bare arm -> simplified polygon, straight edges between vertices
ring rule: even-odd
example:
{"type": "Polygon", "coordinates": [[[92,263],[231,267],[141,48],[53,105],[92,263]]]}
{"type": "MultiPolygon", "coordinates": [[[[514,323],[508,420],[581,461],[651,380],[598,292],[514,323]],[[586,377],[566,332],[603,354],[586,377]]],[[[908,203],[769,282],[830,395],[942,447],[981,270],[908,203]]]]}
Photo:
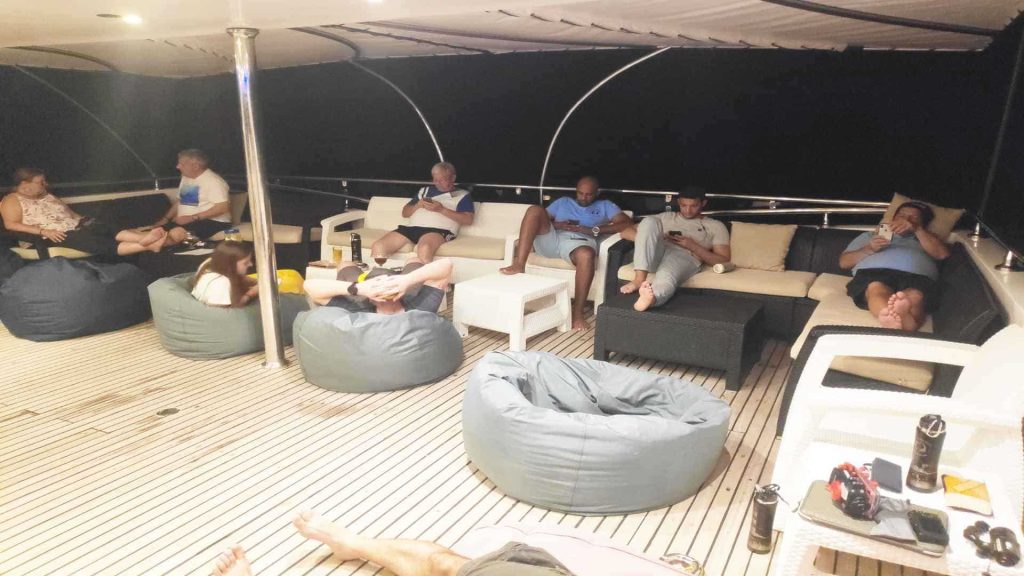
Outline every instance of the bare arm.
{"type": "Polygon", "coordinates": [[[402,211],[402,216],[405,218],[409,218],[415,211],[421,207],[422,200],[415,203],[407,204],[403,206],[402,211]]]}
{"type": "MultiPolygon", "coordinates": [[[[189,222],[213,218],[228,213],[230,209],[230,201],[216,203],[216,204],[207,210],[188,216],[178,216],[173,220],[180,225],[188,224],[189,222]]],[[[177,211],[176,206],[174,211],[177,211]]]]}
{"type": "Polygon", "coordinates": [[[949,257],[950,253],[949,246],[935,235],[921,227],[916,230],[915,234],[923,249],[933,258],[937,260],[943,260],[949,257]]]}
{"type": "Polygon", "coordinates": [[[303,285],[304,290],[309,297],[316,303],[320,305],[325,305],[334,297],[348,295],[348,287],[352,283],[338,280],[320,279],[306,279],[303,285]]]}
{"type": "MultiPolygon", "coordinates": [[[[422,208],[429,211],[436,212],[444,216],[453,220],[462,226],[466,226],[473,223],[475,214],[472,212],[461,212],[447,208],[439,202],[421,199],[418,203],[412,206],[409,215],[418,208],[422,208]]],[[[404,210],[411,207],[408,204],[403,210],[403,216],[407,217],[404,210]]]]}
{"type": "Polygon", "coordinates": [[[632,226],[632,220],[625,212],[620,212],[615,215],[609,223],[598,226],[601,234],[611,234],[620,232],[632,226]]]}
{"type": "Polygon", "coordinates": [[[156,227],[162,226],[174,220],[177,214],[178,206],[178,199],[169,199],[170,203],[170,206],[162,218],[157,221],[154,225],[156,227]]]}

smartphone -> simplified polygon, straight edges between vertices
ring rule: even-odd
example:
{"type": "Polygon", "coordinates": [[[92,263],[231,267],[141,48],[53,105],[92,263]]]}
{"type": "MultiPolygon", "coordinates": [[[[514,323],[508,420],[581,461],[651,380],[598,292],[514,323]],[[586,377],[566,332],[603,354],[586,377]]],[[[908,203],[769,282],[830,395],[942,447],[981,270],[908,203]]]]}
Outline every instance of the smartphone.
{"type": "Polygon", "coordinates": [[[947,530],[939,516],[933,513],[916,510],[911,510],[908,515],[913,531],[918,541],[928,543],[936,544],[944,546],[948,544],[949,539],[947,530]]]}
{"type": "Polygon", "coordinates": [[[892,241],[893,234],[890,223],[880,223],[878,230],[878,235],[888,240],[892,241]]]}
{"type": "Polygon", "coordinates": [[[565,221],[567,224],[574,225],[579,225],[579,221],[577,220],[570,219],[565,221]]]}
{"type": "Polygon", "coordinates": [[[669,236],[673,236],[677,237],[682,235],[682,232],[680,231],[669,231],[669,236]]]}

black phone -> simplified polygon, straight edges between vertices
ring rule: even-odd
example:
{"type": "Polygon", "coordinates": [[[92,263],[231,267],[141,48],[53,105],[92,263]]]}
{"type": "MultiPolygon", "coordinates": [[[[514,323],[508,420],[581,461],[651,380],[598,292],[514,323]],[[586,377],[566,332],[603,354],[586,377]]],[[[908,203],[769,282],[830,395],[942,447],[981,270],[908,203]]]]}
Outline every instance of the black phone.
{"type": "Polygon", "coordinates": [[[571,219],[564,221],[568,224],[573,225],[579,225],[579,221],[577,220],[571,219]]]}
{"type": "Polygon", "coordinates": [[[908,515],[911,526],[918,541],[928,543],[946,546],[949,540],[948,532],[940,517],[936,514],[919,510],[911,510],[908,515]]]}
{"type": "Polygon", "coordinates": [[[669,234],[671,236],[681,236],[683,232],[679,231],[669,231],[668,235],[669,234]]]}

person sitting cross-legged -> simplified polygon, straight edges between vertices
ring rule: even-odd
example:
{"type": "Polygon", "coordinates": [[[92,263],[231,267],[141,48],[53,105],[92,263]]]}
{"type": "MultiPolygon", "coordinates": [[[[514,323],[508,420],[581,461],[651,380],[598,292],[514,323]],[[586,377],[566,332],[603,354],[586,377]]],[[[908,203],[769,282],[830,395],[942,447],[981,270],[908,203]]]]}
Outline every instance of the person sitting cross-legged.
{"type": "Polygon", "coordinates": [[[512,264],[500,270],[505,274],[523,274],[531,249],[548,258],[560,258],[573,264],[575,268],[575,297],[572,308],[572,326],[574,330],[584,330],[588,328],[584,315],[584,307],[594,277],[598,254],[598,238],[603,234],[612,234],[620,231],[630,225],[630,219],[619,207],[609,200],[598,199],[599,182],[594,176],[586,176],[577,181],[575,198],[563,197],[552,203],[546,210],[540,206],[531,206],[526,213],[521,224],[518,247],[512,264]]]}
{"type": "Polygon", "coordinates": [[[703,264],[711,265],[728,262],[731,257],[729,232],[722,222],[702,216],[702,211],[707,202],[705,189],[689,185],[677,197],[679,212],[666,212],[646,217],[637,225],[622,231],[622,238],[635,241],[634,260],[634,279],[620,288],[622,294],[639,293],[633,309],[644,311],[653,306],[661,306],[671,298],[682,283],[698,272],[703,264]],[[653,282],[647,281],[650,273],[657,274],[653,282]]]}
{"type": "Polygon", "coordinates": [[[896,209],[891,226],[892,240],[872,232],[866,232],[854,239],[840,256],[839,266],[844,269],[853,269],[854,277],[847,285],[847,292],[858,307],[869,310],[883,327],[916,332],[925,321],[929,311],[935,303],[937,295],[938,262],[950,256],[949,247],[940,239],[926,229],[935,215],[927,204],[911,201],[902,204],[896,209]]]}

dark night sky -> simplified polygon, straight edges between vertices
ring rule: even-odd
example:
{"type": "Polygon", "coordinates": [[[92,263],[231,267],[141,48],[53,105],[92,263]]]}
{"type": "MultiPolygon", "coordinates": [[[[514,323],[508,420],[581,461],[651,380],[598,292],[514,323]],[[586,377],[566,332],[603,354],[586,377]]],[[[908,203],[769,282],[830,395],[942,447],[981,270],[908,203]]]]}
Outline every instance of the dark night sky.
{"type": "MultiPolygon", "coordinates": [[[[567,123],[553,154],[548,184],[571,184],[580,173],[597,173],[608,187],[674,189],[695,182],[717,192],[883,200],[896,191],[940,203],[977,208],[1005,100],[1020,21],[984,53],[817,52],[772,50],[675,50],[630,69],[594,94],[567,123]]],[[[447,158],[457,164],[461,181],[537,184],[549,139],[567,109],[594,84],[644,51],[595,51],[398,59],[363,62],[402,87],[418,103],[434,129],[447,158]]],[[[413,111],[383,83],[344,63],[264,71],[258,78],[265,160],[270,174],[425,179],[437,155],[413,111]]],[[[174,175],[174,152],[194,145],[210,151],[220,172],[244,173],[234,80],[229,76],[172,80],[108,73],[37,71],[110,123],[160,175],[174,175]]],[[[0,67],[0,135],[0,175],[22,164],[47,169],[53,181],[122,179],[147,176],[144,169],[82,112],[12,68],[0,67]]],[[[1024,220],[1024,95],[1019,95],[992,201],[992,220],[1005,229],[1024,220]]]]}

